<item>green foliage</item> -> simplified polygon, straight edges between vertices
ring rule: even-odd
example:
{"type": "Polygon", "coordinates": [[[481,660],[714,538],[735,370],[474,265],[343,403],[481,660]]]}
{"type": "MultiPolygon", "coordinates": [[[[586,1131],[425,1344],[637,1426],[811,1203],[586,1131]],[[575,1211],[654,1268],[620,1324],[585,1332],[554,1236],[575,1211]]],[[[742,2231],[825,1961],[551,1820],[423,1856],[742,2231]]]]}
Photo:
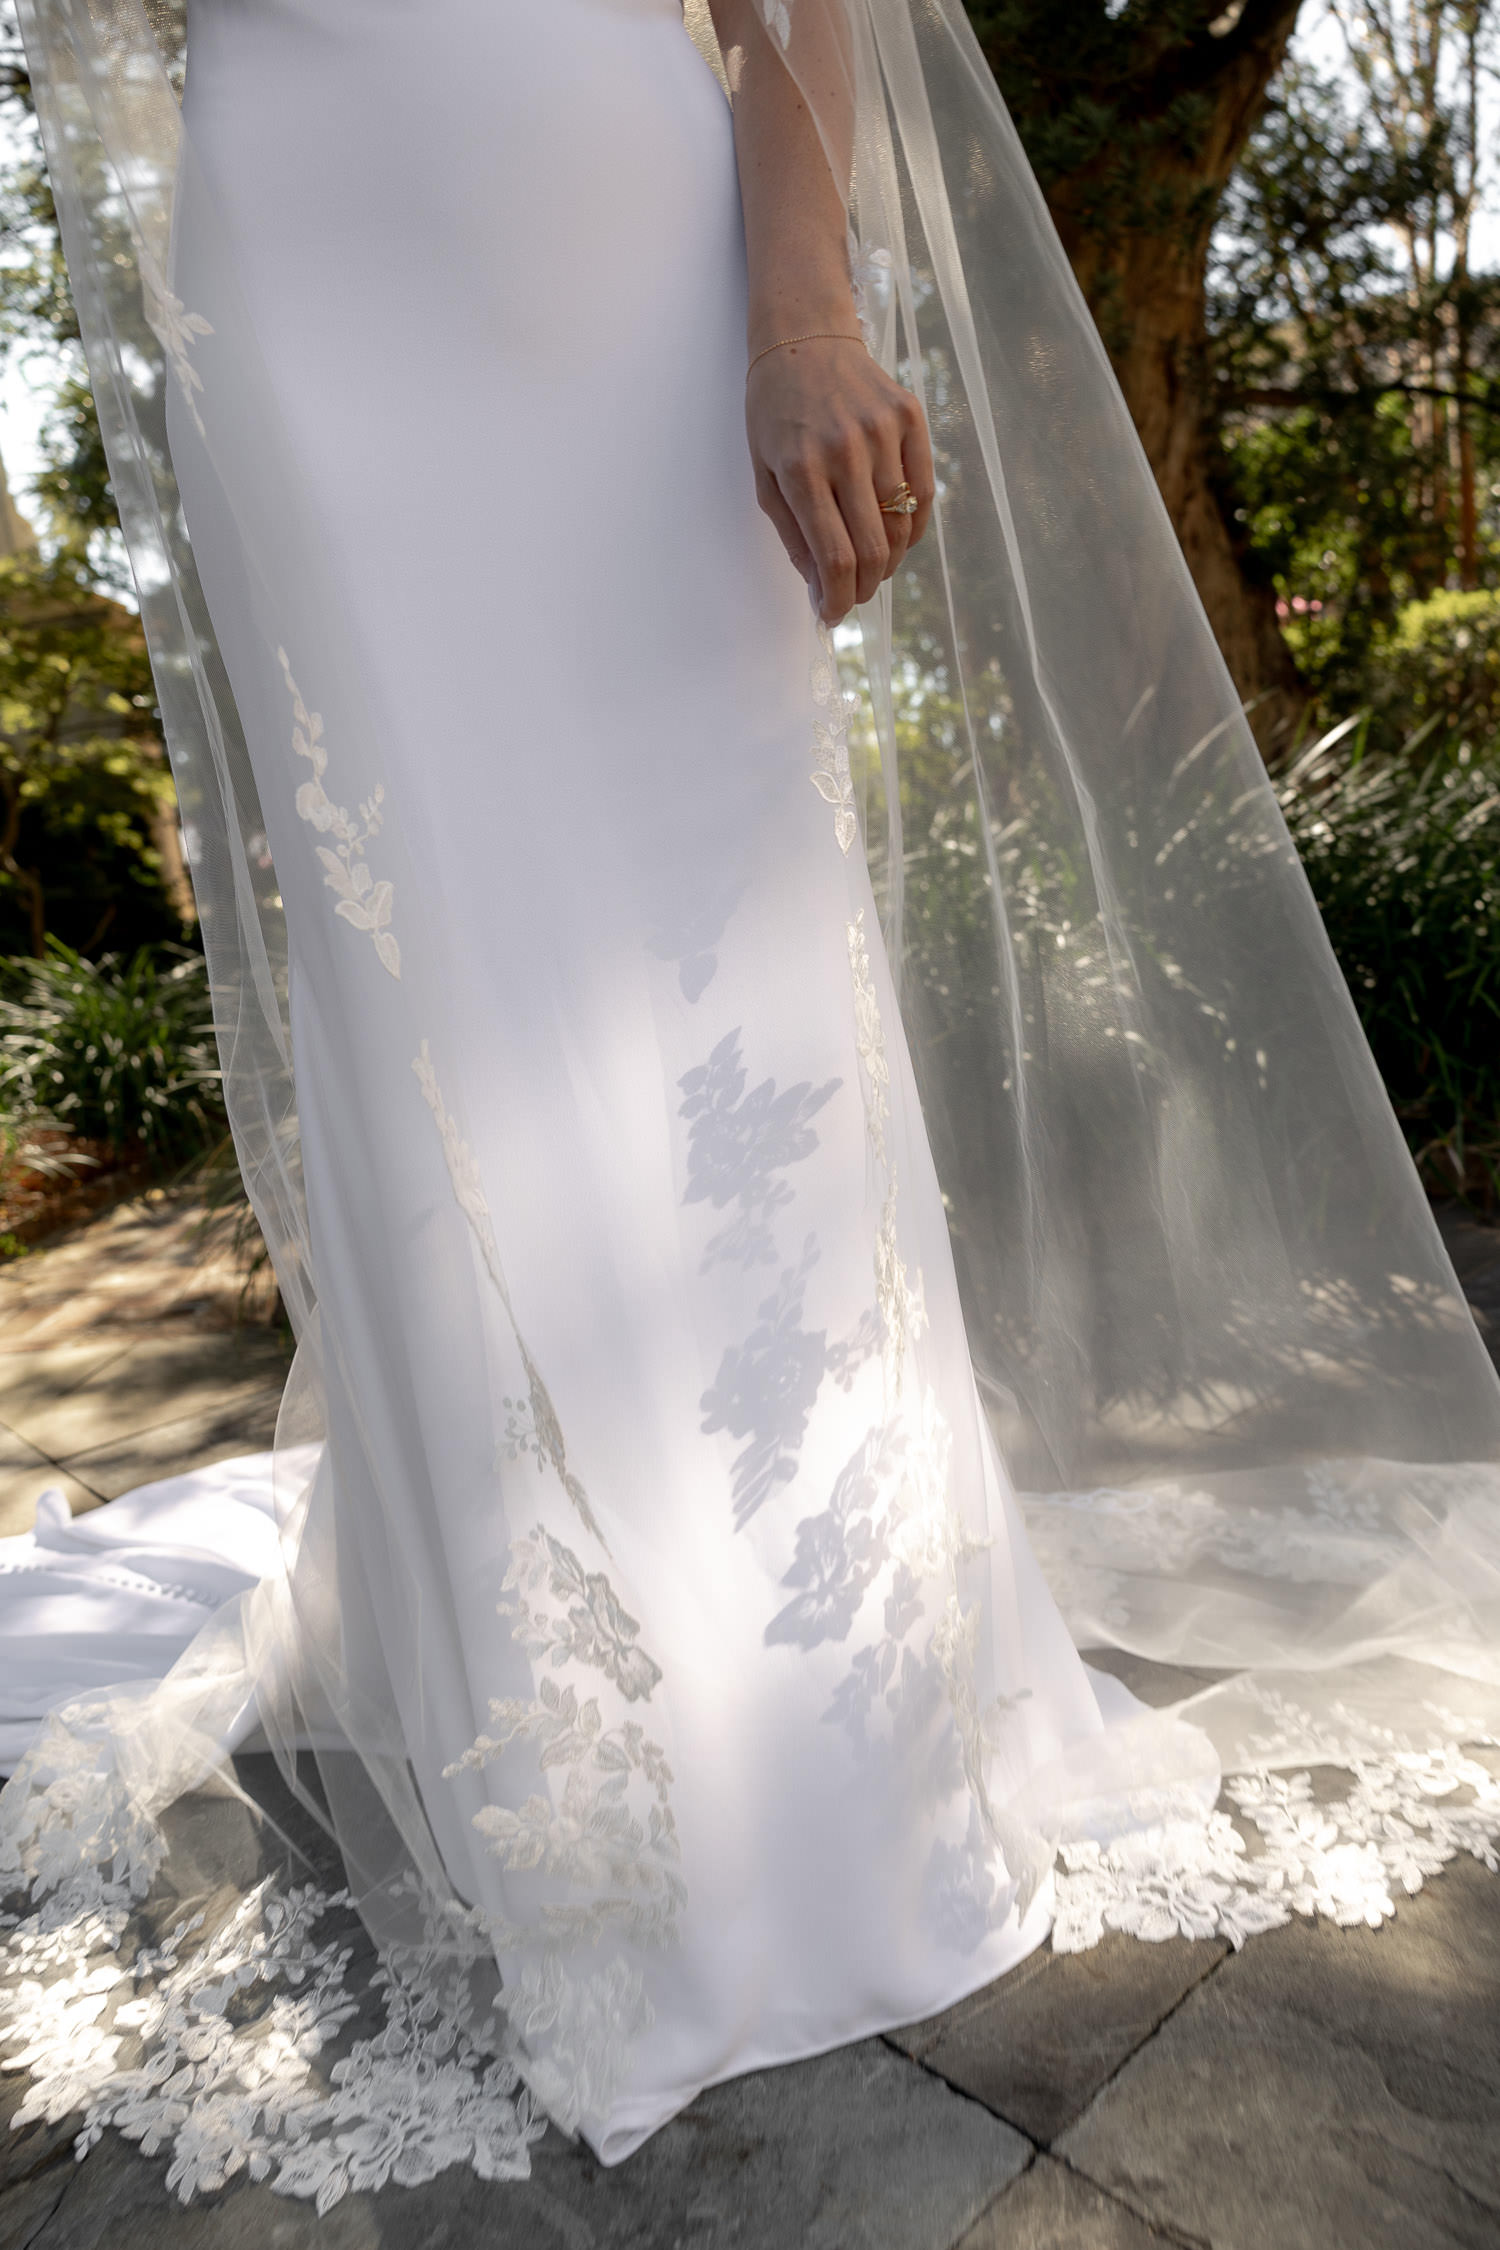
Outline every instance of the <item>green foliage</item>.
{"type": "Polygon", "coordinates": [[[1500,740],[1481,762],[1448,742],[1435,751],[1426,730],[1401,754],[1346,754],[1349,742],[1325,738],[1302,753],[1278,783],[1282,806],[1381,1072],[1426,1177],[1436,1189],[1500,1198],[1500,740]]]}
{"type": "Polygon", "coordinates": [[[1389,727],[1403,722],[1433,728],[1466,763],[1500,740],[1500,592],[1481,591],[1444,591],[1404,606],[1373,667],[1376,714],[1389,727]]]}
{"type": "Polygon", "coordinates": [[[93,963],[54,939],[42,960],[9,962],[0,978],[0,1108],[11,1121],[46,1121],[117,1156],[142,1156],[165,1169],[181,1165],[219,1142],[225,1129],[212,1027],[206,965],[201,955],[180,946],[143,948],[128,958],[110,954],[93,963]]]}
{"type": "Polygon", "coordinates": [[[41,433],[42,468],[33,480],[33,507],[39,503],[54,542],[72,556],[94,585],[129,598],[133,593],[133,582],[119,524],[93,394],[84,372],[67,375],[55,388],[50,411],[41,433]]]}
{"type": "Polygon", "coordinates": [[[12,59],[0,44],[0,94],[15,153],[0,171],[0,340],[6,348],[42,343],[54,346],[78,345],[79,333],[58,232],[56,212],[24,76],[6,75],[5,64],[12,59]]]}
{"type": "MultiPolygon", "coordinates": [[[[1425,1176],[1433,1189],[1500,1205],[1500,703],[1494,666],[1500,661],[1500,599],[1449,593],[1408,612],[1389,676],[1393,695],[1407,692],[1396,667],[1408,659],[1423,682],[1448,676],[1432,648],[1468,658],[1493,699],[1487,735],[1473,721],[1478,692],[1452,728],[1441,703],[1405,738],[1379,734],[1369,711],[1308,747],[1276,780],[1277,794],[1380,1069],[1425,1176]]],[[[1047,840],[1059,827],[1033,773],[1026,803],[996,802],[987,840],[974,798],[962,711],[948,697],[941,675],[911,669],[895,680],[895,722],[901,763],[906,962],[928,1034],[959,1042],[998,999],[990,854],[1004,892],[1012,951],[1023,980],[1091,932],[1094,913],[1087,875],[1047,840]]],[[[878,755],[867,723],[855,729],[850,748],[874,836],[880,836],[878,755]]]]}
{"type": "Polygon", "coordinates": [[[1044,190],[1076,182],[1070,205],[1083,229],[1105,239],[1133,229],[1161,231],[1212,211],[1190,212],[1193,194],[1183,175],[1205,154],[1212,118],[1212,82],[1235,61],[1246,40],[1260,35],[1260,19],[1296,12],[1271,0],[1253,0],[1227,32],[1214,30],[1226,10],[1205,0],[1133,0],[1129,7],[1110,6],[1106,0],[966,0],[968,16],[1010,108],[1044,190]]]}
{"type": "Polygon", "coordinates": [[[1500,273],[1478,270],[1472,255],[1482,182],[1475,86],[1492,62],[1500,13],[1492,0],[1379,0],[1343,71],[1332,76],[1294,57],[1281,71],[1228,190],[1215,238],[1210,278],[1210,334],[1228,466],[1230,508],[1281,594],[1283,631],[1319,707],[1328,714],[1374,702],[1387,746],[1394,748],[1434,691],[1408,662],[1400,676],[1417,701],[1402,715],[1384,692],[1398,620],[1408,607],[1458,583],[1481,588],[1500,574],[1500,273]]]}
{"type": "Polygon", "coordinates": [[[153,686],[143,638],[135,616],[99,594],[86,564],[64,552],[50,560],[0,557],[0,952],[39,952],[49,929],[89,952],[107,930],[130,945],[182,935],[182,919],[167,883],[162,844],[175,836],[172,783],[155,730],[153,686]]]}

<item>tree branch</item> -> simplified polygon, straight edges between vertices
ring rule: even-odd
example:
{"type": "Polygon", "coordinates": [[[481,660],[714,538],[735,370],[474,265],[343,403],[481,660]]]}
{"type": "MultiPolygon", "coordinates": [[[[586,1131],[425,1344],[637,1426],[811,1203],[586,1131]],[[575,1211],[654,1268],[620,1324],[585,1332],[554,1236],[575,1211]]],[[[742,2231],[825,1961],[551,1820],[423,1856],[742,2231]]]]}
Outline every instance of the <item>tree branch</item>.
{"type": "Polygon", "coordinates": [[[1500,419],[1500,397],[1412,381],[1395,381],[1386,383],[1351,386],[1321,385],[1291,386],[1238,386],[1224,382],[1218,386],[1220,401],[1227,409],[1251,405],[1290,408],[1308,404],[1350,405],[1374,401],[1392,395],[1430,398],[1474,407],[1483,413],[1500,419]]]}

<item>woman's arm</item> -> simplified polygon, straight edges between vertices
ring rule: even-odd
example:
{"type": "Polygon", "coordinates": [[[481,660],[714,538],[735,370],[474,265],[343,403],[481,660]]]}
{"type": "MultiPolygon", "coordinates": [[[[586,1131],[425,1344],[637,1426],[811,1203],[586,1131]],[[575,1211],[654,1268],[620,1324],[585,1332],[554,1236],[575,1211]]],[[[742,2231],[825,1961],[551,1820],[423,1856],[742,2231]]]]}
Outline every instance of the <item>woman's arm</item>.
{"type": "MultiPolygon", "coordinates": [[[[708,0],[733,88],[735,133],[749,268],[747,429],[760,504],[775,525],[791,559],[813,590],[823,621],[833,623],[874,594],[926,527],[934,491],[931,455],[921,410],[912,396],[886,376],[861,343],[847,260],[845,210],[817,126],[791,73],[773,50],[755,0],[708,0]],[[880,512],[904,479],[918,498],[917,514],[903,517],[880,512]],[[783,339],[811,336],[815,339],[756,355],[783,339]]],[[[845,101],[840,56],[830,42],[826,117],[836,118],[845,101]]]]}

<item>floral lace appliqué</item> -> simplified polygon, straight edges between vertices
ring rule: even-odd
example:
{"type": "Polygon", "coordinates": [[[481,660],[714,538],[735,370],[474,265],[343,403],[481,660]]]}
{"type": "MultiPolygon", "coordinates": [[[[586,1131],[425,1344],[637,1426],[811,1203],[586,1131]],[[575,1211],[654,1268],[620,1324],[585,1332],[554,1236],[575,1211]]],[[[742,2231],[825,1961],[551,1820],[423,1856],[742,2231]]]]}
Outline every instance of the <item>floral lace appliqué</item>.
{"type": "Polygon", "coordinates": [[[375,879],[366,860],[366,846],[382,828],[383,785],[377,784],[370,798],[359,805],[357,819],[328,796],[323,779],[329,763],[320,714],[309,711],[295,683],[285,649],[276,651],[293,705],[293,750],[313,766],[312,778],[298,787],[294,801],[299,817],[332,841],[315,847],[327,887],[336,894],[335,913],[357,930],[369,933],[382,966],[396,979],[400,976],[400,946],[390,927],[393,899],[393,884],[375,879]]]}
{"type": "Polygon", "coordinates": [[[662,1676],[660,1669],[638,1644],[639,1623],[622,1608],[604,1572],[588,1572],[569,1548],[539,1525],[531,1538],[514,1541],[505,1588],[514,1598],[501,1604],[502,1612],[517,1619],[513,1637],[533,1656],[546,1657],[555,1668],[572,1661],[601,1670],[630,1702],[649,1698],[662,1676]],[[526,1594],[544,1583],[552,1598],[569,1606],[560,1614],[531,1606],[526,1594]]]}
{"type": "Polygon", "coordinates": [[[832,635],[827,626],[818,626],[820,654],[813,671],[813,699],[819,715],[815,718],[811,779],[820,796],[834,809],[834,833],[841,851],[847,856],[858,834],[848,737],[848,706],[840,683],[832,635]]]}
{"type": "Polygon", "coordinates": [[[528,1383],[525,1402],[504,1401],[512,1417],[511,1442],[513,1452],[529,1451],[553,1470],[586,1528],[604,1544],[584,1486],[568,1465],[562,1425],[545,1384],[520,1331],[500,1257],[492,1219],[476,1161],[444,1099],[428,1045],[425,1039],[411,1067],[437,1127],[452,1190],[506,1315],[528,1383]]]}
{"type": "Polygon", "coordinates": [[[791,34],[791,10],[794,0],[759,0],[760,14],[765,25],[784,51],[789,47],[791,34]]]}
{"type": "Polygon", "coordinates": [[[618,1944],[655,1949],[675,1943],[685,1898],[667,1757],[631,1710],[649,1701],[662,1676],[605,1574],[587,1571],[570,1549],[541,1526],[514,1542],[500,1612],[511,1618],[517,1643],[546,1667],[534,1697],[492,1699],[487,1729],[445,1775],[479,1771],[506,1759],[516,1745],[529,1745],[543,1774],[563,1772],[562,1790],[480,1808],[472,1823],[503,1868],[546,1874],[570,1887],[571,1897],[552,1900],[524,1927],[487,1918],[484,1925],[504,1965],[507,2020],[527,2047],[527,2081],[564,2127],[607,2112],[626,2076],[629,2045],[652,2016],[641,1967],[618,1944]],[[617,1718],[606,1716],[604,1691],[619,1697],[617,1718]]]}
{"type": "Polygon", "coordinates": [[[160,1830],[133,1807],[98,1742],[68,1731],[61,1714],[47,1725],[0,1802],[0,1879],[8,1892],[29,1891],[33,1911],[5,1918],[0,1995],[0,2067],[31,2078],[12,2126],[82,2114],[74,2151],[81,2159],[111,2127],[150,2155],[167,2154],[166,2188],[185,2203],[242,2175],[328,2210],[351,2190],[419,2184],[458,2162],[491,2179],[524,2177],[543,2124],[513,2064],[471,2037],[471,2025],[433,1999],[433,1987],[371,1956],[344,1893],[264,1878],[215,1923],[205,1907],[150,1935],[135,1917],[166,1852],[160,1830]],[[374,2014],[380,2027],[354,2035],[374,2014]]]}
{"type": "Polygon", "coordinates": [[[863,906],[846,928],[855,1015],[855,1042],[862,1072],[868,1133],[875,1163],[883,1169],[887,1162],[886,1129],[890,1116],[890,1076],[878,999],[871,971],[864,921],[863,906]]]}
{"type": "Polygon", "coordinates": [[[200,437],[207,437],[197,399],[203,390],[202,379],[189,356],[196,339],[215,334],[212,325],[200,314],[188,311],[183,301],[155,276],[150,261],[143,258],[140,268],[145,319],[161,346],[200,437]]]}
{"type": "Polygon", "coordinates": [[[1500,1779],[1470,1748],[1455,1742],[1423,1746],[1346,1716],[1341,1730],[1322,1731],[1299,1714],[1303,1737],[1313,1730],[1318,1765],[1349,1777],[1342,1793],[1314,1792],[1311,1771],[1252,1771],[1227,1777],[1220,1808],[1137,1830],[1111,1844],[1069,1843],[1061,1847],[1052,1942],[1056,1951],[1086,1951],[1110,1929],[1143,1939],[1223,1937],[1238,1949],[1251,1935],[1287,1924],[1295,1915],[1324,1917],[1340,1925],[1379,1927],[1397,1905],[1462,1851],[1500,1874],[1500,1779]],[[1259,1849],[1248,1850],[1245,1833],[1253,1831],[1259,1849]]]}
{"type": "MultiPolygon", "coordinates": [[[[915,1351],[927,1322],[922,1275],[909,1272],[901,1245],[897,1168],[891,1141],[891,1077],[885,1030],[861,905],[846,926],[856,1046],[869,1152],[882,1200],[873,1248],[874,1290],[882,1360],[883,1419],[838,1479],[828,1509],[798,1525],[798,1554],[782,1583],[799,1591],[770,1624],[767,1639],[809,1641],[814,1635],[841,1638],[884,1583],[883,1630],[857,1648],[824,1718],[845,1725],[859,1750],[869,1750],[869,1726],[879,1699],[891,1740],[920,1725],[936,1694],[947,1699],[962,1770],[951,1793],[967,1792],[970,1834],[983,1834],[993,1865],[987,1872],[971,1848],[937,1842],[931,1896],[941,1927],[971,1929],[972,1914],[959,1914],[952,1891],[959,1866],[975,1869],[970,1908],[998,1915],[1026,1907],[1051,1863],[1051,1851],[992,1802],[985,1776],[1014,1699],[997,1697],[981,1708],[976,1685],[979,1607],[961,1598],[966,1567],[975,1553],[951,1498],[951,1435],[935,1392],[922,1378],[915,1351]]],[[[830,632],[821,627],[811,687],[817,709],[814,784],[833,809],[835,841],[847,856],[858,833],[848,749],[849,718],[830,632]]]]}

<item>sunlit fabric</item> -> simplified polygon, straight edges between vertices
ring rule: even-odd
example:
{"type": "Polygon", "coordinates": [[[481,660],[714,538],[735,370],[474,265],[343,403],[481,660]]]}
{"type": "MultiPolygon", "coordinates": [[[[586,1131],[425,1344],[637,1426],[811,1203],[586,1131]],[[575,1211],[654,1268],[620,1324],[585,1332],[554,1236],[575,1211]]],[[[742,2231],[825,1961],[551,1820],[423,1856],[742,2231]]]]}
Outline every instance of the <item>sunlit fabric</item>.
{"type": "MultiPolygon", "coordinates": [[[[212,1577],[214,1485],[185,1479],[205,1620],[158,1682],[172,1572],[159,1553],[114,1615],[82,1551],[57,1580],[79,1676],[24,1679],[12,1653],[50,1593],[34,1543],[0,1579],[0,1710],[14,1729],[67,1689],[0,1803],[0,1866],[38,1902],[32,1949],[171,1880],[170,1806],[259,1743],[333,1833],[399,2015],[382,2067],[445,2070],[445,2154],[406,2158],[521,2170],[538,2105],[614,2162],[712,2081],[940,2010],[1042,1941],[1265,1928],[1297,1908],[1379,1919],[1387,1889],[1500,1832],[1500,1795],[1462,1750],[1500,1727],[1500,1400],[1104,356],[956,0],[767,0],[763,49],[725,62],[797,74],[849,199],[853,262],[871,347],[926,403],[941,482],[933,535],[836,647],[757,510],[743,436],[744,274],[729,108],[670,0],[194,0],[180,111],[171,21],[128,0],[26,0],[23,15],[65,239],[178,777],[240,1157],[300,1339],[280,1433],[247,1505],[280,1535],[239,1589],[212,1577]],[[1177,1713],[1149,1713],[1076,1650],[1120,1650],[1232,1674],[1177,1713]],[[1356,1769],[1334,1857],[1313,1864],[1279,1775],[1314,1760],[1356,1769]],[[1253,1865],[1216,1799],[1222,1769],[1266,1848],[1253,1865]]],[[[377,2099],[363,2052],[343,2111],[293,2075],[245,2143],[295,2193],[343,2193],[338,2118],[377,2099]]],[[[149,2111],[102,2058],[97,2114],[139,2138],[149,2111]]],[[[226,2034],[222,2095],[251,2083],[226,2034]]]]}

